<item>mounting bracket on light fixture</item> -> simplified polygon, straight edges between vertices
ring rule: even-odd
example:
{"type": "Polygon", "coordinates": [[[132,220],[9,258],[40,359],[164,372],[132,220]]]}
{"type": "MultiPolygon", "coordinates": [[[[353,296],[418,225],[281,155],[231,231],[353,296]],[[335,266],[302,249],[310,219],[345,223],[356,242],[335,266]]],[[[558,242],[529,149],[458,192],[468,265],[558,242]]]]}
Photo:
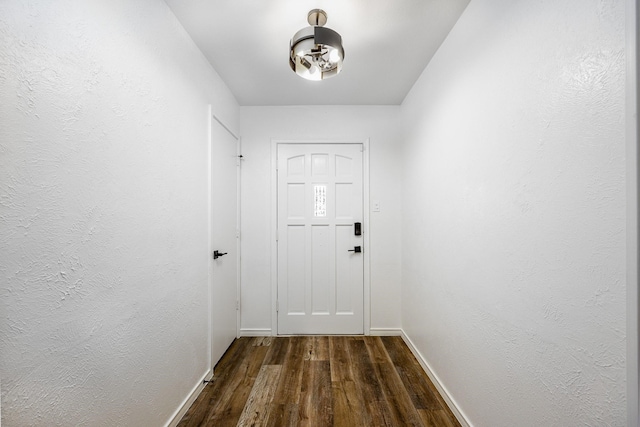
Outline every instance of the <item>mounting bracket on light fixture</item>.
{"type": "Polygon", "coordinates": [[[336,75],[341,71],[344,58],[344,50],[341,36],[333,30],[324,27],[327,21],[327,13],[320,9],[313,9],[308,14],[307,20],[310,26],[296,32],[290,42],[290,54],[289,61],[291,69],[300,76],[309,80],[322,80],[336,75]]]}

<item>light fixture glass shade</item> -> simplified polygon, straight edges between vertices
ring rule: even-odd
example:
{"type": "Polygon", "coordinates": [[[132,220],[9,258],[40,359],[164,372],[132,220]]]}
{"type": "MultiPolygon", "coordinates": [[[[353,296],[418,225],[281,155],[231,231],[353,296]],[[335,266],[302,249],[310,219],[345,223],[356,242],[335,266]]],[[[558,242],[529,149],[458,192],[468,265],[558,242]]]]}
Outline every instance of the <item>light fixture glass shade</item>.
{"type": "Polygon", "coordinates": [[[333,30],[317,25],[313,25],[302,29],[295,34],[291,40],[290,45],[290,56],[289,61],[291,69],[297,74],[302,77],[309,80],[322,80],[337,75],[341,70],[344,57],[344,52],[341,36],[333,30]]]}

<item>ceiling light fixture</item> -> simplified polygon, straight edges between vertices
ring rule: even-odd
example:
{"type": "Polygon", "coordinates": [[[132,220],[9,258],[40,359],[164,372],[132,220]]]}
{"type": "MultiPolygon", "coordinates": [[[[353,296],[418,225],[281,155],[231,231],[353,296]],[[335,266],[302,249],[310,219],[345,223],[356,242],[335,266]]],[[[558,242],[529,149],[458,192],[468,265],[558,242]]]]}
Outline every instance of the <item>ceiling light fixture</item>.
{"type": "Polygon", "coordinates": [[[311,26],[299,30],[290,41],[290,56],[289,61],[291,69],[300,76],[309,80],[322,80],[337,75],[341,70],[344,57],[344,51],[340,34],[324,26],[327,21],[327,13],[320,9],[313,9],[308,14],[307,20],[311,26]]]}

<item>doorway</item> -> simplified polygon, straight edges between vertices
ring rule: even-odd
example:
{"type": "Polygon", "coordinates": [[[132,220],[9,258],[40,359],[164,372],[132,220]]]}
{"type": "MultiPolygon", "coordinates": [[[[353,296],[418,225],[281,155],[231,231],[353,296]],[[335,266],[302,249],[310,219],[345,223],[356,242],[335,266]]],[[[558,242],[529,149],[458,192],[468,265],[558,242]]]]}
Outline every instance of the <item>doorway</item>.
{"type": "Polygon", "coordinates": [[[215,116],[211,114],[210,186],[211,201],[210,208],[210,255],[211,305],[211,365],[213,369],[233,340],[237,337],[238,283],[239,248],[238,233],[238,170],[239,166],[238,147],[238,138],[229,131],[215,116]]]}
{"type": "Polygon", "coordinates": [[[276,143],[275,147],[276,167],[276,308],[277,335],[302,334],[364,334],[366,297],[365,272],[368,267],[365,212],[365,145],[361,143],[276,143]]]}

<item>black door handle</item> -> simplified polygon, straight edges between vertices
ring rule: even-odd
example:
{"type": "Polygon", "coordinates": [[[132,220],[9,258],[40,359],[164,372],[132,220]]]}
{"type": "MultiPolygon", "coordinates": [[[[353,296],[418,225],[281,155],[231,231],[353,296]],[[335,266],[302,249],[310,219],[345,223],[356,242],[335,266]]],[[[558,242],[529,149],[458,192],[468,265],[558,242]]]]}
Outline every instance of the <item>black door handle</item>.
{"type": "Polygon", "coordinates": [[[222,256],[226,255],[228,253],[224,253],[217,251],[219,250],[214,250],[213,254],[213,258],[214,260],[217,259],[222,256]]]}
{"type": "Polygon", "coordinates": [[[350,250],[348,250],[349,252],[360,253],[362,252],[361,246],[354,246],[354,249],[350,250]]]}

